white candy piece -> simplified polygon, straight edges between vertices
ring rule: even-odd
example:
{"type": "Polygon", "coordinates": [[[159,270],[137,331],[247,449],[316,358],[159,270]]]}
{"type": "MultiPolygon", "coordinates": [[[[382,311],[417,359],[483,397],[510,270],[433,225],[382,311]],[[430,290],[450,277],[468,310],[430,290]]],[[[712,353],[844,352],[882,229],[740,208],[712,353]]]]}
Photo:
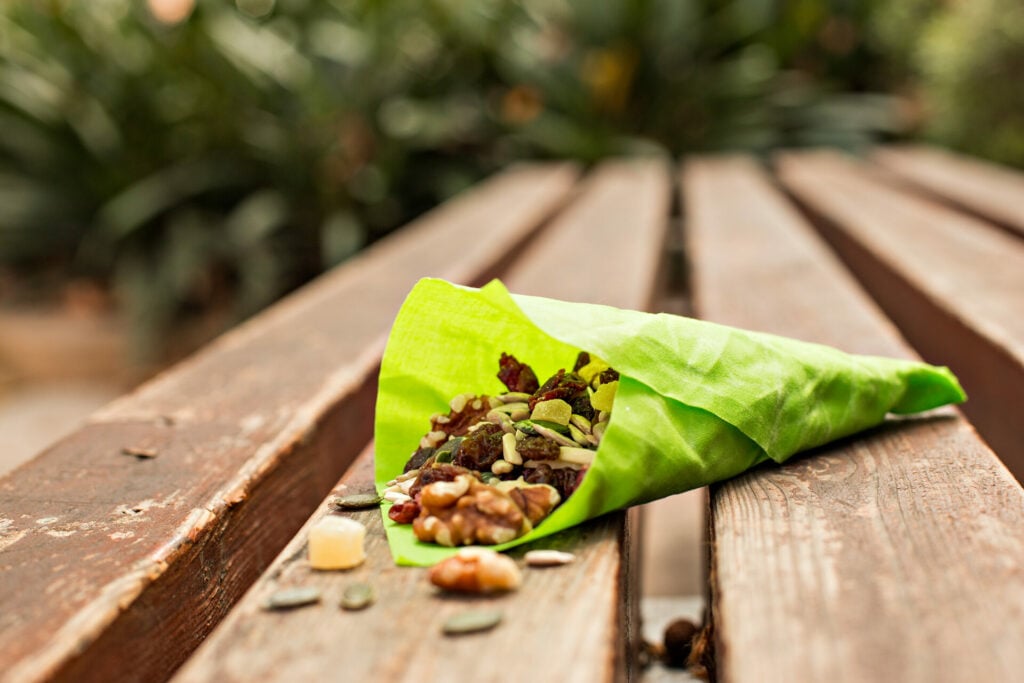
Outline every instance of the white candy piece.
{"type": "Polygon", "coordinates": [[[324,570],[353,568],[365,560],[364,542],[366,530],[363,524],[350,518],[333,515],[326,515],[310,529],[308,544],[311,568],[324,570]]]}

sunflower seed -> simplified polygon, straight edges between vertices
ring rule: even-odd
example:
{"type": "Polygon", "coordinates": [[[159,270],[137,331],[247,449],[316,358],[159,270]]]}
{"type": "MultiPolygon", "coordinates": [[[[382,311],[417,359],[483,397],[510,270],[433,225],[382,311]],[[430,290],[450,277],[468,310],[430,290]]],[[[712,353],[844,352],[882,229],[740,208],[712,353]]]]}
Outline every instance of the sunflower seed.
{"type": "Polygon", "coordinates": [[[343,609],[353,611],[365,609],[371,605],[376,601],[376,593],[374,587],[367,583],[356,583],[348,586],[344,591],[340,603],[340,605],[343,609]]]}
{"type": "Polygon", "coordinates": [[[548,549],[529,550],[524,556],[524,560],[529,566],[540,567],[546,567],[563,565],[574,561],[575,556],[571,553],[548,549]]]}
{"type": "Polygon", "coordinates": [[[335,497],[330,503],[337,509],[342,510],[353,510],[369,508],[379,505],[382,499],[379,494],[366,492],[343,495],[335,497]]]}
{"type": "Polygon", "coordinates": [[[316,603],[320,602],[321,596],[321,592],[319,588],[313,587],[293,587],[279,590],[268,596],[263,605],[264,610],[281,610],[294,608],[316,603]]]}
{"type": "Polygon", "coordinates": [[[447,619],[444,623],[442,629],[445,635],[459,635],[484,631],[494,628],[501,622],[503,615],[500,611],[492,610],[479,610],[477,611],[468,611],[459,613],[447,619]]]}

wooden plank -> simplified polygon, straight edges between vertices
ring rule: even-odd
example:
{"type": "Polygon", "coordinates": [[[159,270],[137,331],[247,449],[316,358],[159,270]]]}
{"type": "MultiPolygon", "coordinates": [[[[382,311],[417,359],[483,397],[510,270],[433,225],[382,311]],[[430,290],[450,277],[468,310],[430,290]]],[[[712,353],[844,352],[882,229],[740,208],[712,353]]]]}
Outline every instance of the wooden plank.
{"type": "Polygon", "coordinates": [[[870,166],[835,152],[822,152],[781,156],[778,169],[782,180],[854,272],[918,351],[928,360],[948,365],[958,374],[970,398],[963,410],[1019,479],[1024,478],[1024,421],[1019,418],[1024,400],[1024,240],[988,224],[895,187],[873,174],[870,166]]]}
{"type": "Polygon", "coordinates": [[[1006,167],[961,155],[935,147],[910,145],[881,147],[872,151],[870,159],[902,179],[932,195],[1024,236],[1024,204],[1020,201],[1024,194],[1024,174],[1006,167]]]}
{"type": "MultiPolygon", "coordinates": [[[[538,544],[571,550],[578,557],[570,568],[526,571],[523,587],[512,595],[471,600],[439,596],[428,583],[423,569],[394,567],[386,546],[378,510],[356,515],[369,527],[366,564],[349,572],[310,572],[306,560],[306,529],[299,533],[255,587],[180,672],[175,682],[320,679],[411,681],[429,680],[460,681],[550,680],[587,682],[621,680],[634,676],[632,650],[639,638],[635,568],[636,532],[624,513],[610,514],[538,544]],[[496,606],[505,612],[503,624],[493,632],[460,639],[443,638],[439,631],[442,621],[471,602],[475,606],[496,606]],[[281,585],[318,584],[329,597],[328,604],[283,615],[261,612],[260,600],[281,585]],[[376,606],[361,614],[342,613],[334,603],[346,584],[369,579],[381,593],[376,606]]],[[[572,294],[588,301],[642,307],[652,300],[656,268],[634,273],[630,268],[655,264],[662,249],[668,213],[670,182],[665,166],[649,163],[603,165],[586,183],[578,200],[533,242],[504,279],[513,291],[556,296],[572,294]],[[578,258],[566,261],[566,249],[578,258]]],[[[356,468],[339,483],[339,490],[372,490],[372,461],[368,452],[356,468]]],[[[327,513],[325,504],[313,520],[327,513]]]]}
{"type": "MultiPolygon", "coordinates": [[[[1024,491],[956,410],[946,409],[925,417],[900,420],[780,465],[765,466],[713,488],[711,503],[711,598],[719,681],[946,681],[1015,679],[1024,666],[1024,573],[1024,491]]],[[[912,352],[819,239],[753,162],[743,158],[698,160],[687,164],[683,180],[687,241],[691,255],[696,308],[702,318],[827,343],[852,351],[911,358],[912,352]]]]}
{"type": "Polygon", "coordinates": [[[0,641],[1,681],[163,680],[183,661],[300,527],[370,437],[377,366],[387,330],[405,294],[418,277],[432,274],[463,282],[481,282],[494,274],[571,192],[577,172],[570,166],[524,167],[502,174],[429,214],[218,341],[199,354],[94,415],[87,425],[0,481],[0,641]],[[157,457],[142,459],[122,454],[124,449],[149,450],[157,457]]]}

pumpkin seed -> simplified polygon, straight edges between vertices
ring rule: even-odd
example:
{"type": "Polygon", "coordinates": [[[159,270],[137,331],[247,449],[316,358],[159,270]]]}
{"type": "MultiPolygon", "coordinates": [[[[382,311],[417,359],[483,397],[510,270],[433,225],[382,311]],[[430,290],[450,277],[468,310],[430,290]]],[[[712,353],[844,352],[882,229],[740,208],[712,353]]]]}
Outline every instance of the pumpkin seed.
{"type": "Polygon", "coordinates": [[[369,508],[379,505],[382,500],[381,496],[375,493],[364,492],[337,496],[332,500],[332,504],[336,509],[343,510],[355,510],[369,508]]]}
{"type": "Polygon", "coordinates": [[[376,601],[376,593],[374,587],[367,583],[355,583],[348,586],[344,591],[339,605],[345,610],[354,611],[365,609],[371,605],[376,601]]]}
{"type": "Polygon", "coordinates": [[[281,589],[268,596],[263,605],[264,610],[282,610],[295,608],[320,602],[321,596],[321,592],[319,588],[306,586],[308,587],[296,587],[281,589]]]}
{"type": "Polygon", "coordinates": [[[495,610],[477,610],[458,613],[445,621],[442,628],[444,635],[459,635],[489,630],[497,626],[503,618],[502,612],[495,610]]]}

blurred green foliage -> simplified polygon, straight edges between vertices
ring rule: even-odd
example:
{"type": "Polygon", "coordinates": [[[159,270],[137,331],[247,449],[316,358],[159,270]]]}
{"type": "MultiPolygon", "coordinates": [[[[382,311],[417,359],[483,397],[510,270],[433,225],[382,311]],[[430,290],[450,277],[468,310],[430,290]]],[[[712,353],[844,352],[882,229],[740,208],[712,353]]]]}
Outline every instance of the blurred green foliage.
{"type": "MultiPolygon", "coordinates": [[[[913,70],[917,57],[900,41],[868,36],[887,8],[925,6],[916,0],[891,3],[845,0],[305,0],[9,0],[0,7],[0,275],[87,278],[109,289],[134,323],[139,350],[159,350],[168,330],[189,316],[216,310],[223,325],[241,319],[424,210],[518,158],[571,158],[589,162],[611,155],[738,149],[762,152],[781,146],[829,144],[854,147],[900,131],[894,99],[883,93],[913,70]]],[[[982,0],[987,8],[1010,0],[982,0]]],[[[949,26],[946,32],[975,30],[949,26]]]]}
{"type": "Polygon", "coordinates": [[[1024,4],[1017,0],[978,0],[938,3],[925,0],[904,0],[881,6],[873,22],[882,51],[892,56],[895,75],[905,81],[907,90],[920,112],[918,116],[921,134],[936,142],[970,153],[1024,168],[1024,90],[1019,83],[1024,69],[1024,4]]]}

